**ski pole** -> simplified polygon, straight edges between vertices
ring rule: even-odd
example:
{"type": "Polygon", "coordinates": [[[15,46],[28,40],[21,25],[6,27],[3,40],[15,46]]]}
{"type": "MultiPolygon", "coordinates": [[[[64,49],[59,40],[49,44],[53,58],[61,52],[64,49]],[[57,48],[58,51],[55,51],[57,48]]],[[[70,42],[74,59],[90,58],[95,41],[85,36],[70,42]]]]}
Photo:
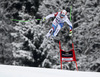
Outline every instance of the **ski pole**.
{"type": "MultiPolygon", "coordinates": [[[[15,21],[24,22],[28,22],[32,20],[23,21],[25,20],[23,20],[11,19],[11,21],[15,21]]],[[[40,19],[34,19],[37,20],[42,20],[40,19]]]]}

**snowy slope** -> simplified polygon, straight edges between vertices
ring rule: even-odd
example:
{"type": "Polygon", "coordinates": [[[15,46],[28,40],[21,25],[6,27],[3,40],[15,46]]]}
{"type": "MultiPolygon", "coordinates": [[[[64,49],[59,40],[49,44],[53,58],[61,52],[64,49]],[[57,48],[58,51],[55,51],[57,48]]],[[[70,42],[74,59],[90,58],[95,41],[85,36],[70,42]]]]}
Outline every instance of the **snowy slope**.
{"type": "Polygon", "coordinates": [[[74,71],[73,73],[73,71],[59,70],[41,68],[32,68],[34,67],[30,68],[28,67],[24,67],[12,66],[0,65],[0,77],[66,77],[64,76],[69,77],[100,77],[100,73],[96,73],[90,72],[92,73],[88,72],[80,72],[74,71]]]}

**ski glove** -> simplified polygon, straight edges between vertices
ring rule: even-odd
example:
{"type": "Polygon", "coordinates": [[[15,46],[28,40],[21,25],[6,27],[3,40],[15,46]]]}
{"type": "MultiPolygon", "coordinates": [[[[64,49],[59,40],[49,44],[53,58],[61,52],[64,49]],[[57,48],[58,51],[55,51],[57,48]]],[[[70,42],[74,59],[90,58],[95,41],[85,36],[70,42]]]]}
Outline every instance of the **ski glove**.
{"type": "Polygon", "coordinates": [[[42,21],[45,22],[46,20],[45,16],[42,21]]]}
{"type": "Polygon", "coordinates": [[[70,31],[69,34],[69,36],[72,36],[72,31],[70,31]]]}

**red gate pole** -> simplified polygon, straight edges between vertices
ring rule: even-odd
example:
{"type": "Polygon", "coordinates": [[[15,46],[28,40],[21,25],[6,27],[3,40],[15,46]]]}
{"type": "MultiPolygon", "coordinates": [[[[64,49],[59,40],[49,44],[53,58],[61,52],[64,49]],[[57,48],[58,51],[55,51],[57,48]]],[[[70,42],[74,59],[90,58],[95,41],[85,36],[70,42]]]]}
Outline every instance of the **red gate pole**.
{"type": "MultiPolygon", "coordinates": [[[[76,58],[75,56],[75,62],[77,71],[78,71],[77,63],[76,58]]],[[[73,50],[74,50],[74,45],[72,42],[72,46],[73,50]]],[[[75,55],[75,51],[74,51],[74,55],[75,55]]]]}
{"type": "Polygon", "coordinates": [[[59,40],[59,44],[60,54],[60,58],[61,70],[62,68],[62,62],[61,51],[61,44],[59,40]]]}
{"type": "Polygon", "coordinates": [[[77,71],[78,71],[77,62],[75,60],[76,66],[77,71]]]}

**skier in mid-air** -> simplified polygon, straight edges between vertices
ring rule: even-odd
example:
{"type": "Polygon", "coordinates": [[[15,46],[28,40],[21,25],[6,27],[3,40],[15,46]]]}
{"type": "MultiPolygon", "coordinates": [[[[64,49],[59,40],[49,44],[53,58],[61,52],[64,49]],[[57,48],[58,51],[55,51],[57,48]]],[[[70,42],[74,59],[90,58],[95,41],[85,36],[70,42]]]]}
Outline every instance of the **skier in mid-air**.
{"type": "Polygon", "coordinates": [[[56,12],[58,13],[51,14],[43,18],[43,22],[44,21],[52,17],[56,17],[55,18],[52,23],[52,27],[46,35],[47,39],[48,38],[52,35],[55,37],[63,26],[65,21],[69,26],[70,28],[69,36],[72,36],[72,24],[69,20],[67,16],[67,11],[65,10],[60,11],[62,12],[56,12]]]}

